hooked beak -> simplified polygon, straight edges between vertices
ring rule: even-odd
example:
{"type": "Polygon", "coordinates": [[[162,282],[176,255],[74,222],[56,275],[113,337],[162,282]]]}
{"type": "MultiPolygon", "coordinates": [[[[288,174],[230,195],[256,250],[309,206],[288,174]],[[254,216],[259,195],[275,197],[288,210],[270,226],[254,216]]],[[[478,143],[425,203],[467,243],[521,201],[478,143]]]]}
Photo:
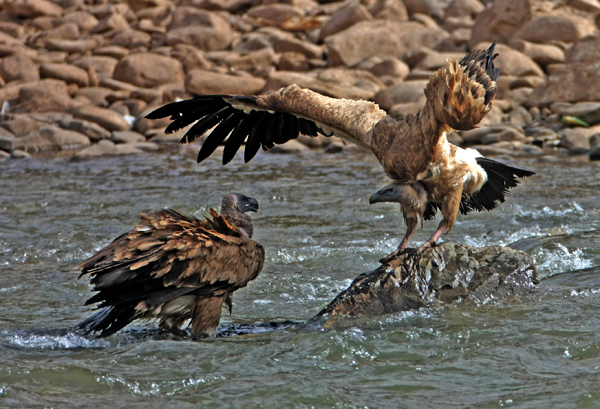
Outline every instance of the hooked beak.
{"type": "Polygon", "coordinates": [[[377,192],[376,192],[369,197],[369,204],[371,205],[375,203],[379,203],[381,200],[380,190],[377,192]]]}
{"type": "Polygon", "coordinates": [[[248,198],[248,201],[246,201],[245,206],[245,211],[248,211],[257,212],[259,208],[259,205],[257,200],[253,198],[248,198]]]}

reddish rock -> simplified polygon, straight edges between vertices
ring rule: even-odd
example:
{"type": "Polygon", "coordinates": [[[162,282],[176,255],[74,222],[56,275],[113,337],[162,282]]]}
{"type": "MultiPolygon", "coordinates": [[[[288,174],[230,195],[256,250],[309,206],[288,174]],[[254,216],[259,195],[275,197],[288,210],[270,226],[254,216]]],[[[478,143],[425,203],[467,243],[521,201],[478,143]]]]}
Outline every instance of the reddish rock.
{"type": "Polygon", "coordinates": [[[269,4],[251,8],[246,14],[248,16],[260,20],[265,23],[280,25],[295,18],[300,18],[304,17],[304,12],[298,8],[285,4],[269,4]]]}
{"type": "Polygon", "coordinates": [[[559,71],[548,77],[546,83],[536,88],[527,101],[527,105],[532,106],[546,106],[558,101],[569,102],[600,101],[600,87],[597,86],[600,82],[600,71],[597,64],[583,63],[571,63],[568,69],[559,71]]]}
{"type": "Polygon", "coordinates": [[[145,88],[151,88],[161,84],[165,84],[170,82],[183,81],[185,76],[181,63],[176,59],[151,53],[139,53],[132,54],[119,61],[115,68],[113,76],[115,80],[126,82],[145,88]]]}
{"type": "Polygon", "coordinates": [[[110,131],[122,131],[129,130],[130,126],[124,118],[124,117],[113,111],[92,105],[82,105],[73,108],[71,112],[75,118],[83,119],[97,124],[110,131]]]}
{"type": "Polygon", "coordinates": [[[589,152],[591,148],[591,137],[600,132],[600,125],[588,128],[567,128],[562,131],[561,146],[566,147],[572,154],[581,154],[589,152]]]}
{"type": "Polygon", "coordinates": [[[129,23],[123,15],[119,14],[111,14],[98,22],[98,24],[91,29],[91,33],[102,33],[114,30],[125,30],[129,29],[129,23]]]}
{"type": "Polygon", "coordinates": [[[419,70],[434,71],[440,68],[448,66],[448,59],[453,58],[458,62],[464,55],[464,53],[449,52],[443,53],[439,52],[431,52],[417,64],[414,68],[419,70]]]}
{"type": "Polygon", "coordinates": [[[449,1],[445,0],[404,0],[404,3],[410,16],[414,16],[415,14],[419,14],[431,16],[441,19],[444,14],[444,9],[449,1]]]}
{"type": "Polygon", "coordinates": [[[146,47],[151,43],[152,38],[149,34],[142,31],[131,29],[121,31],[110,39],[109,44],[127,48],[132,49],[138,47],[146,47]]]}
{"type": "MultiPolygon", "coordinates": [[[[539,76],[545,76],[543,70],[530,58],[524,54],[503,44],[497,44],[495,51],[499,54],[495,61],[495,65],[501,68],[502,75],[507,76],[526,76],[530,75],[539,76]]],[[[487,49],[492,43],[479,43],[474,47],[478,49],[487,49]]]]}
{"type": "Polygon", "coordinates": [[[119,61],[115,58],[104,56],[88,56],[74,61],[72,64],[87,71],[93,69],[96,74],[100,79],[105,78],[112,78],[114,71],[116,66],[119,61]]]}
{"type": "Polygon", "coordinates": [[[576,41],[583,37],[596,31],[593,23],[573,15],[567,16],[568,15],[556,14],[558,15],[537,16],[523,26],[519,31],[515,33],[514,38],[520,39],[536,43],[547,43],[554,40],[568,43],[576,41]]]}
{"type": "Polygon", "coordinates": [[[43,127],[38,130],[33,131],[22,137],[15,139],[11,151],[17,149],[30,152],[35,151],[72,149],[90,145],[90,141],[88,137],[77,132],[62,129],[52,125],[43,127]]]}
{"type": "Polygon", "coordinates": [[[185,72],[186,73],[194,69],[198,69],[205,70],[209,69],[212,65],[204,56],[202,51],[201,51],[192,45],[186,44],[179,44],[172,48],[171,56],[179,60],[180,61],[185,72]]]}
{"type": "Polygon", "coordinates": [[[92,29],[98,24],[98,20],[91,14],[85,11],[73,11],[64,16],[61,20],[64,23],[72,23],[76,24],[81,32],[86,33],[92,29]]]}
{"type": "Polygon", "coordinates": [[[132,131],[117,131],[112,133],[111,140],[116,143],[128,143],[145,142],[146,140],[145,136],[139,133],[132,131]]]}
{"type": "Polygon", "coordinates": [[[466,16],[469,18],[474,18],[486,8],[480,1],[476,0],[453,0],[446,8],[444,12],[444,20],[453,17],[459,17],[461,18],[466,16]]]}
{"type": "Polygon", "coordinates": [[[226,20],[216,14],[190,7],[181,6],[177,8],[173,15],[172,23],[169,25],[166,40],[169,45],[186,44],[191,44],[202,50],[209,51],[222,50],[229,46],[237,35],[226,20]]]}
{"type": "Polygon", "coordinates": [[[410,72],[410,68],[407,64],[400,60],[396,59],[386,59],[372,66],[369,71],[378,77],[384,76],[402,79],[406,77],[410,72]]]}
{"type": "Polygon", "coordinates": [[[388,57],[395,57],[408,49],[420,46],[426,46],[432,48],[436,48],[445,40],[449,38],[449,34],[440,29],[427,28],[417,22],[399,22],[375,20],[373,21],[362,21],[347,29],[325,39],[329,61],[331,65],[340,65],[353,66],[373,56],[388,57]]]}
{"type": "Polygon", "coordinates": [[[404,3],[400,0],[379,0],[369,8],[370,14],[376,19],[382,20],[403,21],[408,20],[408,12],[404,3]]]}
{"type": "Polygon", "coordinates": [[[48,39],[45,45],[48,50],[60,51],[64,51],[72,54],[75,53],[84,54],[90,51],[95,48],[99,43],[94,39],[68,40],[51,38],[53,39],[48,39]]]}
{"type": "Polygon", "coordinates": [[[595,62],[600,61],[600,34],[596,34],[587,36],[581,39],[571,47],[566,56],[566,62],[570,63],[573,62],[595,62]]]}
{"type": "Polygon", "coordinates": [[[225,57],[224,61],[229,69],[247,71],[251,73],[256,73],[266,68],[274,65],[278,58],[272,48],[265,48],[251,53],[240,55],[236,53],[229,53],[227,57],[225,57]]]}
{"type": "Polygon", "coordinates": [[[296,39],[284,38],[283,37],[275,40],[274,43],[274,47],[275,51],[279,53],[286,52],[298,52],[304,54],[309,58],[316,58],[320,59],[323,55],[323,48],[319,46],[309,42],[296,39]]]}
{"type": "Polygon", "coordinates": [[[286,52],[281,54],[277,67],[278,70],[283,71],[309,71],[310,67],[308,59],[304,54],[293,52],[286,52]]]}
{"type": "Polygon", "coordinates": [[[516,50],[526,55],[542,67],[545,67],[550,64],[565,62],[565,52],[560,48],[554,45],[546,44],[536,44],[521,40],[515,40],[511,42],[511,46],[516,50]]]}
{"type": "Polygon", "coordinates": [[[330,18],[321,28],[319,36],[320,41],[329,36],[344,30],[349,27],[361,21],[368,20],[372,20],[372,16],[364,6],[359,3],[351,4],[347,7],[343,7],[330,17],[330,18]]]}
{"type": "Polygon", "coordinates": [[[130,54],[130,50],[124,47],[113,45],[104,46],[98,47],[93,50],[93,54],[99,56],[105,56],[112,57],[116,59],[121,59],[130,54]]]}
{"type": "Polygon", "coordinates": [[[111,139],[111,132],[102,127],[96,123],[80,119],[73,119],[64,119],[59,122],[60,127],[69,130],[74,131],[86,135],[91,141],[96,142],[103,139],[111,139]]]}
{"type": "Polygon", "coordinates": [[[28,57],[26,55],[16,54],[0,59],[0,76],[7,82],[15,81],[30,82],[39,80],[39,73],[37,65],[28,57]]]}
{"type": "Polygon", "coordinates": [[[107,107],[108,105],[107,96],[114,92],[110,89],[99,87],[88,87],[80,89],[75,92],[75,96],[80,97],[84,97],[88,99],[92,103],[97,106],[102,107],[107,107]]]}
{"type": "Polygon", "coordinates": [[[112,141],[108,140],[102,140],[97,144],[84,149],[76,154],[75,157],[80,159],[94,157],[116,155],[126,155],[143,153],[143,151],[131,145],[127,144],[123,144],[115,145],[112,141]]]}
{"type": "Polygon", "coordinates": [[[46,0],[12,0],[4,2],[4,6],[6,13],[12,16],[20,18],[31,18],[41,16],[47,16],[58,17],[62,15],[62,8],[54,3],[46,0]]]}
{"type": "Polygon", "coordinates": [[[291,140],[282,145],[277,145],[268,151],[269,153],[280,154],[296,154],[304,152],[309,151],[309,148],[296,140],[291,140]]]}
{"type": "Polygon", "coordinates": [[[409,103],[424,103],[425,98],[424,91],[427,81],[410,81],[402,82],[398,84],[384,89],[380,91],[374,96],[374,100],[378,105],[384,109],[390,109],[393,105],[409,103]]]}
{"type": "Polygon", "coordinates": [[[200,70],[191,70],[185,78],[185,88],[187,92],[198,95],[217,94],[233,94],[254,95],[260,93],[266,83],[265,79],[248,76],[236,76],[200,70]]]}
{"type": "Polygon", "coordinates": [[[273,72],[264,88],[263,93],[271,92],[283,87],[294,84],[307,88],[325,95],[338,98],[359,99],[372,99],[375,93],[384,86],[377,78],[367,71],[331,68],[322,70],[315,70],[306,73],[284,72],[273,72]]]}
{"type": "Polygon", "coordinates": [[[69,64],[42,64],[40,67],[40,74],[41,78],[52,78],[65,81],[68,84],[75,84],[81,87],[87,87],[89,84],[89,77],[87,71],[69,64]]]}
{"type": "Polygon", "coordinates": [[[4,117],[0,124],[1,127],[12,135],[19,137],[23,136],[32,131],[38,130],[42,126],[40,122],[35,120],[31,116],[27,115],[11,115],[8,119],[4,117]]]}
{"type": "Polygon", "coordinates": [[[2,32],[8,34],[8,35],[18,39],[18,38],[22,38],[25,34],[25,30],[23,26],[19,24],[11,22],[6,21],[2,21],[1,23],[0,21],[0,32],[2,32]]]}
{"type": "Polygon", "coordinates": [[[19,96],[19,105],[18,109],[22,112],[49,112],[53,111],[62,112],[69,110],[72,106],[73,102],[69,94],[67,84],[63,81],[51,79],[45,79],[38,81],[28,83],[20,87],[19,96]]]}

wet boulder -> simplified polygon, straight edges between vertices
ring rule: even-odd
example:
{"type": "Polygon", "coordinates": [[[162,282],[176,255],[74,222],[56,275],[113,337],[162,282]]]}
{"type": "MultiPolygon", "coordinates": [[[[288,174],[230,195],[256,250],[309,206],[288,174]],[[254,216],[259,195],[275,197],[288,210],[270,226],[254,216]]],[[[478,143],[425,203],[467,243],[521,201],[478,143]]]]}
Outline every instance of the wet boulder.
{"type": "Polygon", "coordinates": [[[417,309],[422,307],[465,302],[485,303],[490,300],[504,299],[511,296],[529,294],[538,282],[536,271],[532,258],[524,252],[505,247],[495,246],[478,248],[452,243],[445,243],[437,247],[420,252],[408,252],[368,273],[364,273],[355,278],[349,288],[341,292],[332,302],[316,315],[315,319],[338,316],[356,317],[361,316],[373,316],[417,309]]]}

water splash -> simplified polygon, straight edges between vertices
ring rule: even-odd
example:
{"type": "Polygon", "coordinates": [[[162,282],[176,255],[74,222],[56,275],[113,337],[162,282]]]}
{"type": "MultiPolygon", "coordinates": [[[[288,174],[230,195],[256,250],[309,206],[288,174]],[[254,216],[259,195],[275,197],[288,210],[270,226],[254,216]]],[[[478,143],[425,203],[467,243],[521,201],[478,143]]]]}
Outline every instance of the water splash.
{"type": "Polygon", "coordinates": [[[593,262],[585,258],[581,249],[576,249],[571,252],[563,245],[559,243],[554,243],[552,249],[540,248],[531,254],[537,267],[539,277],[542,279],[559,273],[588,268],[593,266],[593,262]]]}
{"type": "Polygon", "coordinates": [[[90,340],[80,335],[70,332],[63,334],[44,334],[21,331],[15,333],[11,333],[4,331],[0,339],[4,342],[11,345],[23,348],[34,349],[49,349],[53,350],[60,349],[87,348],[101,348],[110,346],[108,341],[96,339],[90,340]]]}

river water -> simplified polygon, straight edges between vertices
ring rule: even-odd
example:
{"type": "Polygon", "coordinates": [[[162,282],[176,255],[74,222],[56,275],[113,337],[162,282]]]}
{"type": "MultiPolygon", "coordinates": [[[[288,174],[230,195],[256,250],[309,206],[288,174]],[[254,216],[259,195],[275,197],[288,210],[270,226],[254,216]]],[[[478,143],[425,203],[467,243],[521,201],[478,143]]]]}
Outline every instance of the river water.
{"type": "MultiPolygon", "coordinates": [[[[600,408],[600,164],[572,158],[497,159],[538,172],[513,191],[507,202],[493,212],[460,216],[451,234],[442,239],[477,246],[500,244],[522,249],[532,255],[544,280],[532,295],[475,306],[463,305],[401,313],[369,319],[347,320],[338,328],[303,324],[329,302],[359,274],[377,268],[377,260],[396,248],[404,230],[396,204],[368,205],[369,195],[388,183],[378,163],[367,153],[279,155],[262,154],[245,166],[239,156],[225,168],[214,155],[201,165],[195,164],[195,150],[184,147],[151,154],[72,161],[66,157],[0,161],[0,407],[243,408],[540,408],[600,408]],[[104,340],[70,329],[92,313],[83,303],[91,295],[89,283],[79,279],[75,265],[136,224],[138,213],[170,207],[199,216],[219,206],[222,196],[234,190],[259,199],[260,211],[253,215],[256,239],[266,247],[266,264],[259,278],[234,295],[233,315],[223,315],[221,337],[198,342],[159,333],[154,323],[139,323],[104,340]]],[[[424,242],[434,231],[440,216],[415,233],[413,244],[424,242]]]]}

